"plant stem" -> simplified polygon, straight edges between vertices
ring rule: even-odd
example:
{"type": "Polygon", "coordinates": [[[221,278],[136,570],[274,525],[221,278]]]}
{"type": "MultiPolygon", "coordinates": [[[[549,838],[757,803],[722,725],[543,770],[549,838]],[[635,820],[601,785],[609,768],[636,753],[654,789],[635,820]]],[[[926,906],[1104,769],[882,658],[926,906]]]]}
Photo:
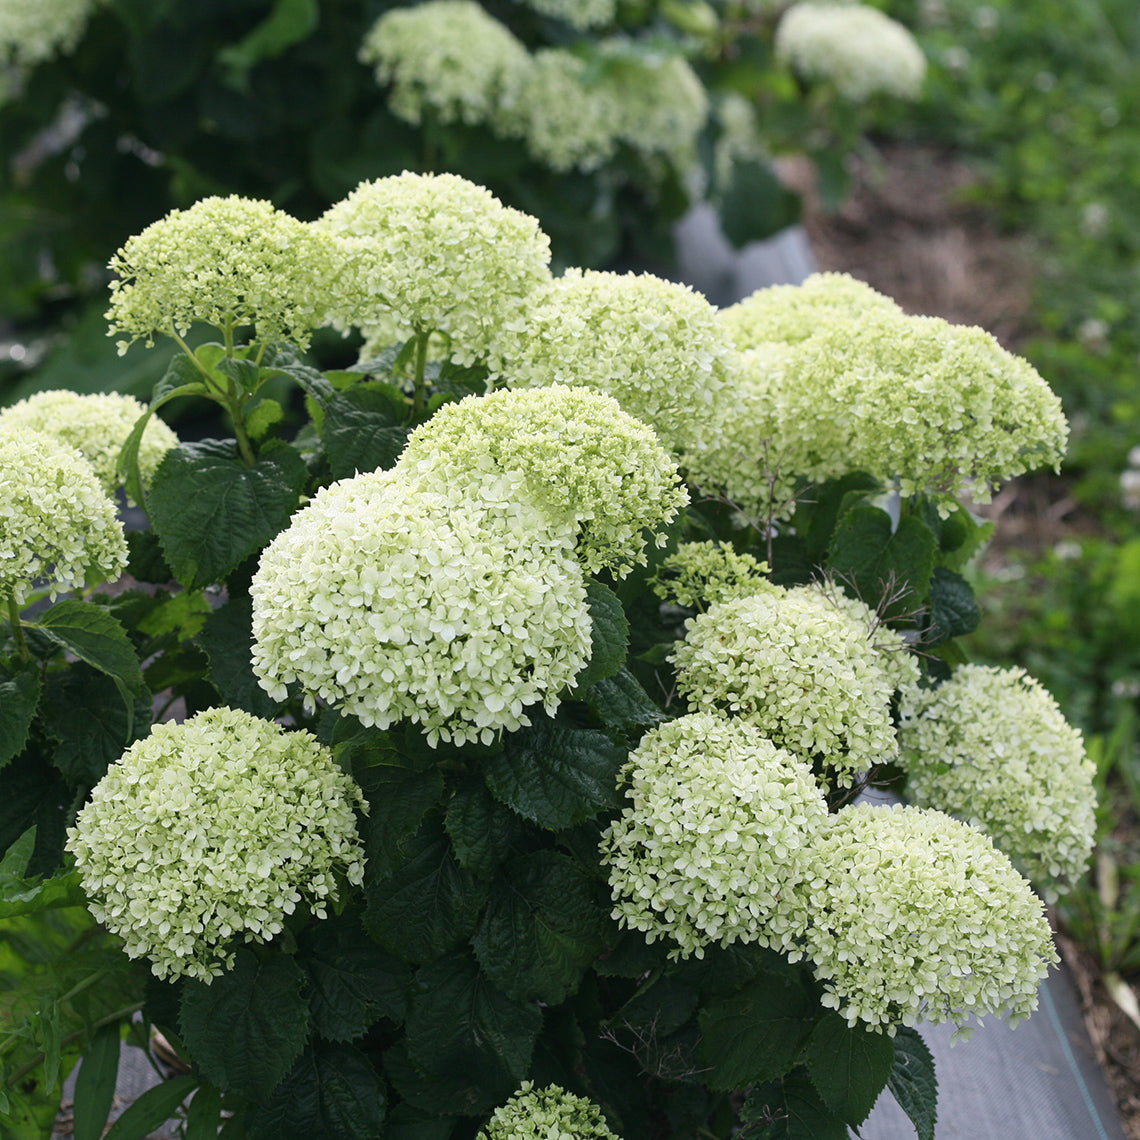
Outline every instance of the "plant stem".
{"type": "Polygon", "coordinates": [[[176,333],[176,332],[172,331],[169,334],[181,348],[197,369],[202,375],[210,391],[221,394],[221,389],[219,389],[210,373],[201,363],[185,341],[176,333]]]}
{"type": "Polygon", "coordinates": [[[23,632],[19,609],[15,599],[14,593],[10,590],[7,595],[7,605],[9,621],[12,628],[14,638],[22,661],[31,661],[31,655],[23,632]]]}
{"type": "MultiPolygon", "coordinates": [[[[90,1026],[90,1031],[94,1031],[134,1014],[143,1008],[144,1002],[140,1001],[129,1006],[125,1006],[103,1017],[90,1026]]],[[[34,1059],[12,1073],[4,1083],[9,1087],[14,1087],[41,1064],[45,1058],[45,1053],[39,1052],[34,1059]]],[[[72,1033],[60,1042],[61,1050],[79,1040],[88,1032],[88,1028],[83,1028],[72,1033]]]]}
{"type": "Polygon", "coordinates": [[[430,331],[421,331],[416,334],[414,385],[413,396],[413,415],[417,417],[422,414],[425,406],[425,375],[428,343],[430,336],[430,331]]]}

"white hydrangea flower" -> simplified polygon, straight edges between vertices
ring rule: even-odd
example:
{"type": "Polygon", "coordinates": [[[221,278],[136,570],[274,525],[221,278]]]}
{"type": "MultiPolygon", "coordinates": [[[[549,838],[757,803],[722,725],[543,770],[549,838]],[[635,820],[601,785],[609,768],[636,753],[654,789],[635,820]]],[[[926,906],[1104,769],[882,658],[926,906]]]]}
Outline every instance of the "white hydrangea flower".
{"type": "Polygon", "coordinates": [[[0,68],[10,65],[20,68],[31,68],[58,56],[69,54],[76,48],[84,33],[91,15],[104,0],[4,0],[0,5],[0,68]]]}
{"type": "Polygon", "coordinates": [[[517,497],[530,500],[549,517],[576,530],[578,537],[576,554],[588,573],[608,568],[620,577],[645,560],[643,530],[660,531],[689,500],[672,457],[663,449],[651,429],[621,410],[616,400],[592,389],[553,385],[547,389],[502,391],[486,396],[472,396],[445,406],[413,433],[399,462],[422,485],[433,483],[455,489],[467,484],[476,495],[483,479],[506,480],[517,488],[517,497]]]}
{"type": "Polygon", "coordinates": [[[549,281],[550,242],[534,218],[503,205],[487,190],[453,174],[425,175],[407,173],[360,184],[346,199],[332,206],[314,226],[336,237],[346,269],[330,302],[329,322],[343,330],[357,325],[372,343],[404,341],[424,331],[441,334],[451,359],[464,365],[495,352],[501,334],[521,334],[527,327],[523,309],[534,291],[549,281]]]}
{"type": "Polygon", "coordinates": [[[872,643],[865,623],[831,604],[819,590],[770,587],[760,593],[719,602],[688,622],[686,636],[669,659],[677,667],[677,688],[694,709],[718,712],[748,721],[776,744],[809,761],[818,757],[828,766],[837,785],[849,785],[857,773],[896,756],[897,746],[889,708],[894,683],[880,653],[872,643]]]}
{"type": "Polygon", "coordinates": [[[807,763],[773,744],[748,722],[695,712],[653,730],[644,736],[621,774],[632,803],[602,836],[601,851],[615,904],[613,917],[625,927],[645,932],[648,942],[662,937],[677,943],[679,956],[702,955],[707,945],[752,942],[786,951],[805,933],[807,917],[793,891],[802,874],[801,851],[828,816],[823,794],[807,763]]]}
{"type": "Polygon", "coordinates": [[[612,23],[616,13],[616,0],[515,0],[523,3],[540,14],[561,20],[580,31],[612,23]]]}
{"type": "Polygon", "coordinates": [[[920,1021],[962,1023],[989,1013],[1008,1013],[1012,1025],[1036,1009],[1038,985],[1057,958],[1042,903],[1004,855],[982,833],[937,811],[909,807],[860,804],[841,809],[816,835],[804,855],[810,869],[797,889],[811,918],[802,952],[826,987],[822,1004],[838,1010],[852,1026],[860,1021],[893,1035],[898,1025],[914,1026],[920,1021]]]}
{"type": "Polygon", "coordinates": [[[801,76],[811,80],[829,80],[842,97],[857,103],[879,92],[906,99],[915,99],[920,92],[926,69],[925,55],[908,29],[878,10],[865,5],[806,2],[793,5],[784,12],[776,31],[774,46],[776,58],[790,64],[801,76]]]}
{"type": "Polygon", "coordinates": [[[767,580],[769,566],[750,554],[737,552],[732,548],[713,541],[680,543],[675,553],[664,559],[650,585],[657,597],[667,602],[695,609],[705,609],[711,604],[760,593],[767,589],[780,590],[767,580]]]}
{"type": "Polygon", "coordinates": [[[388,104],[394,115],[417,126],[424,118],[425,109],[441,123],[479,124],[495,119],[501,92],[517,70],[527,67],[528,52],[506,27],[472,0],[429,0],[413,7],[393,8],[381,15],[366,34],[359,51],[360,62],[374,66],[378,84],[392,86],[388,104]]]}
{"type": "Polygon", "coordinates": [[[1085,871],[1094,841],[1096,797],[1094,787],[1095,765],[1087,756],[1080,733],[1069,725],[1051,695],[1023,670],[964,665],[936,689],[911,688],[903,705],[899,735],[902,760],[909,774],[908,795],[919,805],[933,807],[962,819],[988,834],[1030,879],[1056,898],[1056,887],[1072,883],[1085,871]]]}
{"type": "Polygon", "coordinates": [[[322,919],[338,894],[338,874],[355,884],[362,882],[364,854],[357,835],[354,808],[365,806],[358,788],[309,732],[293,731],[233,709],[215,707],[180,723],[162,722],[111,766],[68,832],[67,847],[74,854],[93,916],[123,940],[129,957],[148,957],[156,977],[195,977],[208,983],[232,965],[234,943],[269,941],[283,930],[286,917],[304,902],[322,919]]]}
{"type": "Polygon", "coordinates": [[[530,723],[525,709],[539,703],[551,715],[591,653],[591,623],[582,571],[573,558],[574,528],[556,525],[530,503],[516,501],[510,479],[485,479],[476,494],[450,496],[409,479],[403,468],[354,476],[320,491],[264,551],[253,584],[253,667],[264,689],[279,700],[295,682],[311,703],[316,697],[382,729],[404,718],[422,725],[429,743],[485,741],[530,723]]]}
{"type": "MultiPolygon", "coordinates": [[[[115,468],[124,443],[145,408],[134,397],[116,393],[82,394],[62,389],[38,392],[0,411],[0,432],[18,428],[28,428],[50,436],[78,450],[94,469],[105,492],[111,496],[123,483],[115,468]]],[[[148,483],[167,451],[178,446],[178,436],[162,421],[152,415],[143,434],[138,456],[140,472],[144,486],[148,483]]]]}
{"type": "Polygon", "coordinates": [[[73,447],[27,428],[5,428],[0,434],[0,596],[7,595],[22,605],[37,582],[50,587],[53,599],[59,591],[81,588],[89,576],[104,580],[116,580],[126,569],[127,549],[122,524],[93,467],[73,447]]]}
{"type": "Polygon", "coordinates": [[[523,1083],[506,1104],[495,1109],[475,1140],[621,1140],[609,1129],[601,1109],[589,1099],[572,1094],[553,1084],[536,1091],[531,1081],[523,1083]]]}

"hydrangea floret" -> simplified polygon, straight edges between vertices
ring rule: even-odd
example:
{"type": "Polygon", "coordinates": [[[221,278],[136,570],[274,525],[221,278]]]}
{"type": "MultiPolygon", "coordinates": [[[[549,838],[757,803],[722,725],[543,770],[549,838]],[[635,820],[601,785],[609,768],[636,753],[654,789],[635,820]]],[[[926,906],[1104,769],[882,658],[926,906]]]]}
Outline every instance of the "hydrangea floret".
{"type": "Polygon", "coordinates": [[[938,811],[899,805],[856,804],[841,809],[819,830],[804,855],[809,868],[798,889],[811,919],[802,948],[825,987],[823,1005],[839,1010],[851,1026],[861,1022],[893,1036],[898,1026],[952,1021],[968,1036],[967,1019],[1005,1013],[1014,1025],[1036,1009],[1038,985],[1057,958],[1043,904],[1006,857],[981,832],[938,811]]]}
{"type": "Polygon", "coordinates": [[[526,6],[543,15],[563,21],[579,31],[608,24],[614,20],[616,12],[616,0],[521,0],[526,6]]]}
{"type": "Polygon", "coordinates": [[[127,545],[115,505],[100,484],[96,471],[75,448],[27,428],[6,428],[0,432],[0,600],[7,596],[15,606],[26,601],[35,583],[49,586],[53,598],[59,592],[83,587],[88,578],[116,580],[126,569],[127,545]]]}
{"type": "Polygon", "coordinates": [[[793,889],[803,873],[801,854],[811,836],[827,819],[824,797],[807,763],[775,745],[749,723],[708,713],[692,713],[645,734],[621,773],[630,804],[602,836],[601,851],[615,905],[612,916],[625,927],[643,932],[650,943],[661,937],[677,944],[676,956],[702,956],[708,945],[747,942],[787,950],[804,934],[807,918],[793,889]]]}
{"type": "Polygon", "coordinates": [[[263,552],[253,583],[253,669],[265,691],[283,700],[291,684],[298,684],[310,705],[318,698],[382,729],[404,718],[423,726],[429,743],[483,741],[530,723],[525,709],[539,703],[551,715],[591,653],[591,623],[582,571],[573,557],[574,528],[556,525],[530,503],[517,501],[509,478],[484,480],[476,497],[450,496],[410,479],[403,468],[345,479],[319,492],[263,552]]]}
{"type": "Polygon", "coordinates": [[[864,622],[832,605],[819,590],[768,588],[764,592],[719,602],[687,622],[686,635],[669,659],[677,667],[677,689],[695,710],[713,711],[747,720],[778,745],[809,761],[820,758],[839,787],[851,784],[857,774],[896,755],[897,743],[889,707],[894,685],[864,622]]]}
{"type": "Polygon", "coordinates": [[[51,4],[38,0],[5,0],[0,7],[0,71],[6,64],[21,68],[32,68],[57,56],[71,53],[79,42],[93,13],[104,0],[52,0],[51,4]]]}
{"type": "Polygon", "coordinates": [[[1023,670],[963,664],[945,682],[933,689],[910,688],[902,705],[899,731],[901,759],[908,773],[908,795],[917,805],[934,807],[962,819],[985,832],[1031,880],[1055,898],[1057,887],[1072,883],[1085,871],[1093,844],[1095,821],[1094,763],[1087,756],[1081,734],[1069,725],[1051,695],[1023,670]]]}
{"type": "Polygon", "coordinates": [[[365,805],[358,788],[310,733],[289,730],[236,709],[214,708],[180,723],[162,722],[111,766],[68,832],[67,847],[75,856],[92,914],[122,941],[129,957],[147,957],[159,978],[186,976],[208,982],[232,966],[234,944],[269,941],[282,931],[287,917],[303,902],[321,919],[338,896],[338,876],[357,886],[362,881],[364,856],[357,834],[354,810],[365,805]]]}
{"type": "Polygon", "coordinates": [[[553,1084],[536,1091],[532,1081],[522,1083],[507,1103],[495,1109],[484,1127],[477,1136],[477,1140],[621,1140],[609,1127],[600,1107],[587,1098],[572,1094],[553,1084]]]}
{"type": "Polygon", "coordinates": [[[531,501],[551,518],[578,530],[577,556],[588,573],[608,569],[623,577],[634,565],[646,562],[644,530],[661,531],[689,501],[674,460],[661,446],[652,430],[623,411],[614,399],[592,389],[554,385],[545,389],[501,391],[487,396],[471,396],[440,409],[432,419],[413,433],[399,461],[421,483],[433,481],[455,489],[467,484],[478,495],[478,484],[489,475],[497,482],[505,478],[516,487],[518,497],[531,501]]]}
{"type": "Polygon", "coordinates": [[[712,604],[762,592],[769,587],[776,589],[767,579],[769,566],[748,553],[739,553],[726,544],[710,541],[681,543],[675,552],[663,560],[650,584],[655,594],[663,601],[689,608],[703,610],[712,604]]]}

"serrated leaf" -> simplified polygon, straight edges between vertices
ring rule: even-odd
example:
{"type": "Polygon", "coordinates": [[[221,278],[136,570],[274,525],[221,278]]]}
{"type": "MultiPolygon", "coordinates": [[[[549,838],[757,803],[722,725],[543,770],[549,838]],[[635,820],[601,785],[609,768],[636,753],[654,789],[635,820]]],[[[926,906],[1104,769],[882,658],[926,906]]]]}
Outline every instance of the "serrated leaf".
{"type": "Polygon", "coordinates": [[[21,752],[27,740],[30,727],[35,714],[41,689],[39,670],[33,662],[9,671],[0,665],[0,769],[21,752]]]}
{"type": "Polygon", "coordinates": [[[617,776],[629,753],[599,730],[574,728],[548,720],[540,720],[530,727],[508,735],[502,752],[486,761],[485,778],[492,793],[512,810],[548,830],[560,831],[620,805],[617,776]]]}
{"type": "Polygon", "coordinates": [[[208,1084],[203,1084],[196,1091],[188,1109],[184,1140],[217,1140],[219,1127],[222,1123],[222,1098],[220,1092],[208,1084]]]}
{"type": "Polygon", "coordinates": [[[834,480],[811,486],[797,510],[796,531],[803,535],[809,557],[814,562],[822,562],[826,556],[837,522],[851,509],[882,488],[880,481],[865,473],[853,472],[834,480]]]}
{"type": "Polygon", "coordinates": [[[515,858],[497,878],[471,944],[484,973],[508,996],[518,1000],[537,999],[551,1006],[559,1003],[576,990],[583,975],[602,946],[601,910],[595,895],[595,885],[568,857],[546,849],[515,858]]]}
{"type": "Polygon", "coordinates": [[[234,967],[207,985],[195,979],[187,982],[182,994],[180,1012],[182,1038],[203,1074],[221,1091],[233,1091],[257,1103],[266,1100],[303,1050],[307,1034],[308,1003],[303,996],[304,973],[293,959],[281,954],[260,955],[241,947],[236,951],[234,967]]]}
{"type": "Polygon", "coordinates": [[[895,1056],[887,1086],[899,1105],[915,1126],[919,1140],[935,1140],[935,1127],[937,1116],[937,1084],[934,1058],[918,1031],[907,1027],[899,1027],[894,1040],[895,1056]]]}
{"type": "Polygon", "coordinates": [[[271,374],[280,373],[288,376],[296,382],[318,407],[323,409],[326,402],[334,393],[334,387],[320,371],[302,361],[295,347],[283,344],[268,347],[262,358],[261,365],[263,369],[271,374]]]}
{"type": "Polygon", "coordinates": [[[407,860],[406,848],[408,839],[417,832],[424,817],[442,798],[444,785],[441,773],[436,769],[420,771],[403,768],[377,765],[357,773],[357,781],[370,808],[361,829],[366,856],[367,880],[373,882],[388,878],[399,870],[407,860]]]}
{"type": "Polygon", "coordinates": [[[221,581],[246,558],[263,548],[288,524],[308,477],[308,469],[299,454],[287,444],[275,443],[263,449],[258,461],[250,467],[241,459],[235,441],[208,440],[182,445],[166,454],[154,475],[147,505],[167,561],[182,584],[189,590],[221,581]]]}
{"type": "Polygon", "coordinates": [[[60,867],[68,807],[73,793],[57,770],[33,748],[29,748],[9,764],[3,775],[3,795],[0,799],[0,851],[5,851],[31,828],[36,828],[35,847],[24,873],[30,877],[45,873],[52,874],[60,867]]]}
{"type": "Polygon", "coordinates": [[[384,384],[367,384],[337,393],[326,401],[321,432],[333,477],[337,479],[349,477],[357,473],[389,468],[394,464],[406,445],[408,432],[404,424],[409,413],[406,402],[396,389],[384,384]]]}
{"type": "Polygon", "coordinates": [[[55,908],[86,905],[87,899],[82,887],[79,873],[75,870],[63,870],[50,877],[23,877],[33,856],[37,828],[33,825],[9,849],[0,865],[0,921],[6,920],[55,908]]]}
{"type": "Polygon", "coordinates": [[[414,1107],[407,1101],[396,1106],[389,1116],[385,1133],[385,1140],[449,1140],[458,1121],[455,1117],[430,1114],[414,1107]]]}
{"type": "Polygon", "coordinates": [[[128,551],[127,573],[138,582],[157,584],[164,584],[170,582],[174,576],[162,553],[158,537],[152,530],[126,532],[128,551]]]}
{"type": "Polygon", "coordinates": [[[245,428],[250,440],[261,440],[273,427],[282,422],[284,415],[284,410],[282,406],[277,400],[267,397],[262,397],[245,414],[245,428]]]}
{"type": "Polygon", "coordinates": [[[762,1125],[758,1131],[749,1131],[749,1136],[757,1140],[848,1140],[848,1126],[828,1110],[803,1070],[798,1070],[781,1079],[769,1082],[750,1090],[742,1115],[742,1122],[762,1125]]]}
{"type": "Polygon", "coordinates": [[[603,583],[590,579],[587,583],[588,602],[591,619],[591,656],[574,681],[575,688],[583,689],[603,679],[613,676],[625,663],[629,649],[629,624],[618,596],[603,583]]]}
{"type": "Polygon", "coordinates": [[[637,679],[624,665],[613,675],[593,683],[581,693],[581,698],[606,728],[621,732],[641,732],[665,721],[670,718],[656,705],[637,679]]]}
{"type": "Polygon", "coordinates": [[[206,677],[227,704],[261,718],[272,719],[280,706],[259,684],[251,666],[252,636],[252,600],[248,594],[240,593],[231,597],[208,617],[195,641],[206,653],[209,665],[206,677]]]}
{"type": "MultiPolygon", "coordinates": [[[[406,1104],[425,1114],[435,1114],[437,1118],[458,1115],[472,1116],[490,1109],[510,1095],[513,1089],[489,1088],[481,1085],[477,1077],[461,1070],[451,1070],[438,1074],[429,1072],[408,1058],[406,1040],[402,1038],[383,1055],[384,1071],[390,1083],[406,1104]]],[[[419,1136],[418,1131],[411,1131],[412,1137],[419,1136]]],[[[449,1128],[444,1140],[452,1133],[449,1128]]]]}
{"type": "Polygon", "coordinates": [[[512,840],[523,826],[517,816],[492,796],[481,779],[473,778],[460,783],[446,810],[445,827],[451,839],[456,858],[460,866],[484,878],[491,876],[509,852],[512,840]]]}
{"type": "Polygon", "coordinates": [[[114,1022],[99,1029],[94,1035],[90,1045],[83,1056],[76,1081],[73,1100],[73,1140],[99,1140],[106,1125],[114,1097],[120,1058],[120,1022],[114,1022]]]}
{"type": "Polygon", "coordinates": [[[198,1083],[197,1077],[186,1075],[167,1080],[147,1090],[138,1097],[115,1122],[102,1140],[141,1140],[169,1119],[198,1083]]]}
{"type": "Polygon", "coordinates": [[[981,611],[970,584],[960,575],[941,566],[935,568],[930,588],[930,625],[924,637],[925,645],[936,645],[955,637],[972,633],[981,621],[981,611]]]}
{"type": "Polygon", "coordinates": [[[256,391],[262,379],[262,371],[257,363],[252,360],[224,355],[212,365],[216,371],[234,383],[237,392],[250,394],[256,391]]]}
{"type": "Polygon", "coordinates": [[[798,221],[802,210],[801,199],[778,178],[768,163],[754,159],[744,159],[733,162],[729,176],[717,186],[712,198],[724,234],[735,248],[739,249],[750,242],[765,240],[798,221]]]}
{"type": "Polygon", "coordinates": [[[809,1037],[804,1058],[812,1083],[829,1110],[852,1126],[858,1126],[867,1118],[890,1076],[895,1056],[894,1040],[885,1033],[878,1033],[861,1025],[849,1026],[844,1018],[832,1012],[823,1016],[809,1037]]]}

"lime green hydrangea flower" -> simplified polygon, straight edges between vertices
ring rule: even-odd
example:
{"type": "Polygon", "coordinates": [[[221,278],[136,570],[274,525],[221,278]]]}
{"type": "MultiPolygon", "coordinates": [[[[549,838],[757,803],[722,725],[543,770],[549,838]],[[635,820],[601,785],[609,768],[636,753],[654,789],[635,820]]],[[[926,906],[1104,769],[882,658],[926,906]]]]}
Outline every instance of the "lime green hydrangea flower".
{"type": "Polygon", "coordinates": [[[502,90],[517,70],[527,67],[528,51],[505,27],[473,0],[429,0],[416,6],[388,10],[370,27],[360,47],[359,60],[374,67],[378,84],[391,86],[388,104],[394,115],[412,124],[420,124],[426,114],[442,123],[477,124],[495,120],[502,90]]]}
{"type": "Polygon", "coordinates": [[[6,428],[0,432],[0,599],[7,594],[18,605],[24,603],[36,582],[50,587],[53,599],[59,591],[81,588],[90,576],[98,580],[115,580],[126,570],[127,546],[115,505],[100,484],[96,471],[77,450],[48,436],[23,428],[6,428]]]}
{"type": "Polygon", "coordinates": [[[614,399],[591,389],[554,385],[547,389],[504,391],[447,405],[413,433],[399,462],[422,485],[432,481],[454,489],[468,484],[476,495],[481,480],[506,478],[517,490],[517,497],[529,499],[550,518],[578,532],[577,556],[588,573],[609,569],[621,576],[645,560],[643,530],[657,531],[666,526],[689,500],[680,482],[675,461],[661,446],[651,429],[621,410],[614,399]]]}
{"type": "Polygon", "coordinates": [[[524,307],[535,290],[549,281],[549,240],[532,217],[504,206],[489,191],[453,174],[423,175],[406,173],[361,184],[347,198],[332,206],[314,226],[335,236],[347,269],[330,304],[329,321],[341,330],[358,326],[369,341],[395,343],[429,331],[442,335],[451,359],[466,365],[495,352],[501,334],[525,330],[524,307]]]}
{"type": "Polygon", "coordinates": [[[807,917],[793,891],[803,872],[800,856],[810,837],[826,820],[828,808],[808,764],[770,742],[752,724],[707,713],[694,713],[656,728],[644,736],[621,774],[631,803],[603,835],[600,847],[615,904],[612,916],[625,927],[644,932],[649,943],[661,937],[677,943],[679,957],[702,956],[708,945],[747,942],[788,950],[805,931],[807,917]]]}
{"type": "Polygon", "coordinates": [[[187,976],[208,982],[232,966],[235,942],[267,942],[283,931],[285,918],[304,902],[322,919],[338,894],[338,875],[357,885],[362,881],[364,856],[357,833],[354,808],[365,806],[358,788],[309,732],[293,731],[234,709],[215,707],[180,723],[162,722],[111,766],[68,832],[67,847],[74,854],[93,916],[123,940],[129,957],[149,957],[153,973],[160,978],[187,976]]]}
{"type": "Polygon", "coordinates": [[[281,700],[296,683],[311,703],[316,697],[382,729],[404,718],[422,725],[429,743],[485,741],[530,723],[525,710],[538,702],[551,715],[591,653],[591,623],[582,571],[573,558],[574,529],[556,525],[530,503],[516,501],[510,479],[484,479],[476,496],[445,495],[437,488],[411,481],[403,468],[348,478],[321,491],[264,551],[253,584],[253,669],[264,689],[281,700]]]}
{"type": "Polygon", "coordinates": [[[506,1104],[496,1108],[487,1123],[477,1136],[477,1140],[621,1140],[610,1129],[600,1108],[590,1100],[567,1092],[557,1085],[551,1085],[536,1091],[531,1081],[523,1083],[506,1104]]]}
{"type": "Polygon", "coordinates": [[[909,30],[876,9],[862,4],[798,3],[786,10],[777,28],[774,45],[776,58],[788,63],[807,80],[829,80],[843,98],[858,103],[879,92],[905,99],[918,97],[926,71],[926,58],[909,30]]]}
{"type": "Polygon", "coordinates": [[[1043,906],[1026,881],[982,833],[939,812],[909,807],[860,804],[841,809],[817,834],[805,854],[810,869],[798,888],[811,918],[802,952],[826,987],[822,1004],[838,1010],[852,1026],[860,1021],[893,1035],[897,1026],[952,1021],[961,1028],[966,1019],[1008,1012],[1011,1025],[1035,1010],[1039,984],[1057,958],[1043,906]]]}
{"type": "Polygon", "coordinates": [[[143,337],[150,346],[156,333],[185,336],[193,322],[203,322],[216,328],[252,325],[260,342],[288,341],[306,348],[312,330],[324,323],[325,293],[341,267],[339,249],[327,234],[295,219],[267,202],[231,196],[206,198],[183,210],[175,210],[129,239],[111,260],[110,266],[120,277],[111,283],[110,335],[121,334],[120,354],[135,340],[143,337]]]}
{"type": "Polygon", "coordinates": [[[85,31],[91,15],[104,0],[51,0],[50,4],[42,0],[5,0],[0,7],[0,67],[10,65],[20,68],[31,68],[58,56],[69,54],[76,48],[85,31]]]}
{"type": "Polygon", "coordinates": [[[696,609],[705,609],[712,604],[762,592],[768,588],[780,590],[768,581],[769,566],[748,553],[740,553],[729,547],[713,541],[681,543],[675,553],[664,559],[650,585],[657,597],[673,604],[696,609]]]}
{"type": "Polygon", "coordinates": [[[820,591],[769,587],[762,592],[718,603],[688,622],[686,636],[669,659],[677,667],[677,688],[693,709],[739,717],[757,728],[775,744],[808,761],[818,757],[829,767],[838,786],[851,784],[856,774],[895,755],[898,747],[889,709],[893,685],[880,653],[872,644],[865,624],[831,604],[820,591]]]}
{"type": "Polygon", "coordinates": [[[616,0],[521,0],[526,6],[543,15],[560,20],[580,31],[612,23],[616,13],[616,0]]]}
{"type": "Polygon", "coordinates": [[[1085,871],[1093,844],[1095,820],[1095,766],[1086,753],[1081,735],[1068,724],[1051,695],[1022,669],[1003,669],[966,664],[936,689],[911,688],[903,703],[900,730],[901,757],[909,775],[908,794],[917,804],[937,808],[984,830],[1030,879],[1056,898],[1056,887],[1072,883],[1085,871]]]}
{"type": "MultiPolygon", "coordinates": [[[[82,395],[68,390],[50,390],[37,393],[0,411],[0,432],[17,428],[28,428],[50,436],[78,450],[94,469],[105,492],[110,495],[123,484],[115,466],[124,443],[145,408],[133,397],[116,393],[82,395]]],[[[167,451],[178,446],[178,437],[164,422],[152,415],[143,434],[139,451],[139,468],[144,485],[148,483],[167,451]]]]}

